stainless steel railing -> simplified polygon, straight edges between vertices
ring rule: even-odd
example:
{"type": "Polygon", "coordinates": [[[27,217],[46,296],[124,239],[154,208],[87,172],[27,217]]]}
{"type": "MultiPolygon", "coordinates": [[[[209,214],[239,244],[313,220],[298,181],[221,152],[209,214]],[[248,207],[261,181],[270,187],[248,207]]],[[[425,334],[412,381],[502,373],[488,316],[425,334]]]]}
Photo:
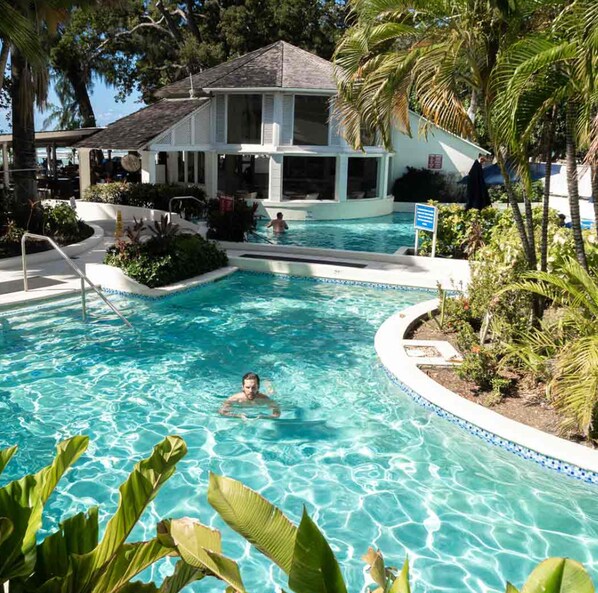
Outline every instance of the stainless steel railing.
{"type": "Polygon", "coordinates": [[[49,237],[41,235],[25,232],[21,239],[21,245],[23,273],[24,291],[28,291],[26,240],[28,238],[46,241],[56,250],[81,280],[82,315],[84,322],[87,318],[86,295],[85,286],[86,282],[90,287],[102,300],[130,329],[134,328],[131,324],[123,315],[72,261],[66,253],[49,237]]]}
{"type": "Polygon", "coordinates": [[[172,220],[172,204],[174,201],[193,200],[197,202],[204,208],[206,207],[206,202],[199,199],[193,196],[182,196],[178,197],[174,197],[169,200],[169,210],[168,221],[171,222],[172,220]]]}

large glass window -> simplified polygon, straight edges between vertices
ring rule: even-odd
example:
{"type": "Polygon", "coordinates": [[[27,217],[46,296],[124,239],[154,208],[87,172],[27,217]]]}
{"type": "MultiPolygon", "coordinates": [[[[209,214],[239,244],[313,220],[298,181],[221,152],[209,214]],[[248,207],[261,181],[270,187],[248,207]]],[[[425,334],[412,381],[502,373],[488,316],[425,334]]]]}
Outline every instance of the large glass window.
{"type": "Polygon", "coordinates": [[[335,172],[336,159],[332,157],[309,157],[290,156],[284,157],[283,166],[283,200],[334,200],[335,172]]]}
{"type": "Polygon", "coordinates": [[[218,191],[228,195],[251,199],[267,199],[268,195],[269,173],[269,158],[255,155],[221,154],[218,157],[218,191]]]}
{"type": "Polygon", "coordinates": [[[262,96],[255,94],[228,95],[228,109],[227,142],[230,144],[261,144],[262,106],[262,96]]]}
{"type": "Polygon", "coordinates": [[[329,101],[328,97],[295,95],[294,126],[293,144],[298,145],[328,145],[328,131],[329,101]]]}
{"type": "Polygon", "coordinates": [[[347,195],[348,199],[354,199],[373,198],[378,196],[378,158],[372,158],[354,157],[348,159],[348,172],[347,195]]]}

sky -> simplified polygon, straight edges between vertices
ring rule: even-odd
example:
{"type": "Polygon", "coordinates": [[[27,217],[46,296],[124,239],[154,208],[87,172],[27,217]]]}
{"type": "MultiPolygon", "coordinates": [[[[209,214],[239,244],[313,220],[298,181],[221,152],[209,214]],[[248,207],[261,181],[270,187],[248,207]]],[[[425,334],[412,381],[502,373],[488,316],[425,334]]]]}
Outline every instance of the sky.
{"type": "MultiPolygon", "coordinates": [[[[94,90],[91,96],[91,100],[98,126],[105,126],[112,122],[141,108],[143,104],[139,102],[140,98],[140,94],[136,92],[129,97],[124,103],[116,102],[114,98],[116,90],[108,87],[98,79],[94,86],[94,90]]],[[[11,129],[11,124],[8,111],[0,109],[0,133],[10,133],[11,129]]],[[[35,117],[35,128],[37,132],[43,129],[43,121],[48,115],[38,111],[35,117]]],[[[49,94],[49,102],[58,106],[59,100],[52,89],[49,94]]]]}

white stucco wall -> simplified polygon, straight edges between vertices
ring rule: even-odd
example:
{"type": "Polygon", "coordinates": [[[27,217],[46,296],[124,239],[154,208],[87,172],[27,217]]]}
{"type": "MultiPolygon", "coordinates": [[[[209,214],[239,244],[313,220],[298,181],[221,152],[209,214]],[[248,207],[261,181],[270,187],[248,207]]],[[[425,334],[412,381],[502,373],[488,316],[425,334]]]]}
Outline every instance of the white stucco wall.
{"type": "Polygon", "coordinates": [[[412,138],[395,128],[392,134],[392,139],[395,153],[392,158],[391,169],[389,173],[389,191],[395,179],[403,175],[407,167],[422,168],[428,168],[428,155],[433,154],[442,155],[442,167],[439,172],[460,175],[466,175],[480,152],[486,152],[478,146],[431,124],[428,129],[427,138],[419,134],[421,117],[414,113],[410,113],[410,121],[412,138]]]}

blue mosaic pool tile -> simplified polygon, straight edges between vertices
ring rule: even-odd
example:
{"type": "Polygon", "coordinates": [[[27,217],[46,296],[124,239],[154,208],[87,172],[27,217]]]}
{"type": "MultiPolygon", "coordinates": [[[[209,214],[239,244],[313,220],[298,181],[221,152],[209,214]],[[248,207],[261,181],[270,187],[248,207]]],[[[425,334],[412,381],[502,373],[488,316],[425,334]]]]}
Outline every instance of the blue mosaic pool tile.
{"type": "Polygon", "coordinates": [[[437,415],[464,429],[471,434],[493,445],[508,451],[523,459],[532,461],[545,468],[585,482],[591,484],[598,485],[598,472],[593,472],[548,456],[503,438],[456,416],[425,399],[419,394],[401,381],[385,367],[383,367],[390,380],[398,386],[417,403],[423,407],[432,411],[437,415]]]}

